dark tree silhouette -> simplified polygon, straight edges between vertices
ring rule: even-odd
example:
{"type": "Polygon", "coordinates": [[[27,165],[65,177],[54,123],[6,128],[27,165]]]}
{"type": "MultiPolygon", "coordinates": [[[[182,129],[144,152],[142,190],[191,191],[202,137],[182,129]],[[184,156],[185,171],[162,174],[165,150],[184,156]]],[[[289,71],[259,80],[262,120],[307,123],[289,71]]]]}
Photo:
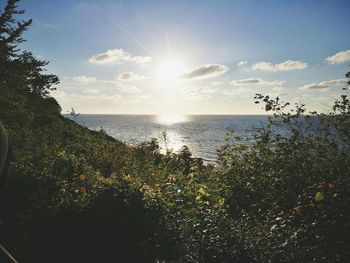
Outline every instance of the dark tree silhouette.
{"type": "Polygon", "coordinates": [[[48,62],[35,58],[31,52],[27,51],[23,51],[17,46],[24,41],[25,41],[22,36],[32,23],[31,19],[25,21],[16,19],[16,16],[24,14],[24,10],[18,9],[16,4],[20,0],[8,0],[6,5],[0,15],[0,88],[3,93],[3,89],[12,89],[16,92],[22,92],[42,97],[46,97],[50,91],[55,89],[52,85],[60,83],[57,76],[52,74],[44,74],[46,66],[48,62]]]}

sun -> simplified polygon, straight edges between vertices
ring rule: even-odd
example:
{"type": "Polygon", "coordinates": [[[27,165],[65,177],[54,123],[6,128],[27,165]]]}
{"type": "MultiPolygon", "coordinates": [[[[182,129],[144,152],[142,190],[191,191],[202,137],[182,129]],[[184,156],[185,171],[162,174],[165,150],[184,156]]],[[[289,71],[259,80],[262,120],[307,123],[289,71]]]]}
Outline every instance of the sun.
{"type": "Polygon", "coordinates": [[[174,58],[165,58],[160,61],[157,67],[156,74],[156,79],[160,82],[170,84],[170,83],[181,79],[181,75],[185,72],[186,68],[184,61],[174,58]]]}

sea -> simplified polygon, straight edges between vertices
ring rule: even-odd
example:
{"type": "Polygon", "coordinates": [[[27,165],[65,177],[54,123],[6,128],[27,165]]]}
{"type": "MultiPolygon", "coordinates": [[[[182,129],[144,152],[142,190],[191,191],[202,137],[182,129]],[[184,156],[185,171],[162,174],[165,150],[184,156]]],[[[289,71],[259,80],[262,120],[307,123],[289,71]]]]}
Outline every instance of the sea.
{"type": "Polygon", "coordinates": [[[176,152],[180,150],[183,145],[188,146],[194,157],[199,157],[208,163],[215,163],[217,156],[217,149],[225,144],[225,138],[233,129],[236,135],[241,135],[245,137],[254,134],[256,129],[266,125],[268,117],[264,115],[104,115],[82,114],[75,117],[68,115],[65,116],[88,128],[94,130],[104,130],[111,136],[130,145],[136,145],[142,142],[156,138],[160,145],[162,153],[167,149],[171,149],[176,152]]]}

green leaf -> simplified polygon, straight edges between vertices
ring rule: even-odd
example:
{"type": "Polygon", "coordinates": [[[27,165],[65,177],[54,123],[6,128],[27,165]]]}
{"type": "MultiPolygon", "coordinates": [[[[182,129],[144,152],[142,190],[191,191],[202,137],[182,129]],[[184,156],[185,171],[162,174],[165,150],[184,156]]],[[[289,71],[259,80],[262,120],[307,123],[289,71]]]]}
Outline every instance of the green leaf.
{"type": "Polygon", "coordinates": [[[324,193],[322,192],[317,192],[315,195],[315,201],[318,202],[322,201],[324,198],[324,193]]]}
{"type": "Polygon", "coordinates": [[[201,188],[197,191],[202,195],[205,196],[209,196],[209,194],[206,190],[205,187],[201,186],[203,187],[199,187],[201,188]]]}

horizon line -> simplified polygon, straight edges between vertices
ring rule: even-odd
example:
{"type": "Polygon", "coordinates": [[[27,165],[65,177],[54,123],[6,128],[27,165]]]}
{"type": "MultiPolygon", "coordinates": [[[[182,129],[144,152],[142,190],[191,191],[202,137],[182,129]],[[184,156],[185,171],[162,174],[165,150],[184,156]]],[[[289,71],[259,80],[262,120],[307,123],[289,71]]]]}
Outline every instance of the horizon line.
{"type": "MultiPolygon", "coordinates": [[[[173,113],[155,114],[157,113],[151,114],[153,113],[79,113],[79,115],[128,115],[133,116],[131,115],[138,116],[152,116],[169,115],[173,115],[192,116],[259,116],[269,116],[274,114],[253,114],[243,113],[239,114],[229,113],[220,113],[204,114],[190,113],[192,114],[173,113]]],[[[61,113],[61,115],[70,115],[70,113],[61,113]]]]}

